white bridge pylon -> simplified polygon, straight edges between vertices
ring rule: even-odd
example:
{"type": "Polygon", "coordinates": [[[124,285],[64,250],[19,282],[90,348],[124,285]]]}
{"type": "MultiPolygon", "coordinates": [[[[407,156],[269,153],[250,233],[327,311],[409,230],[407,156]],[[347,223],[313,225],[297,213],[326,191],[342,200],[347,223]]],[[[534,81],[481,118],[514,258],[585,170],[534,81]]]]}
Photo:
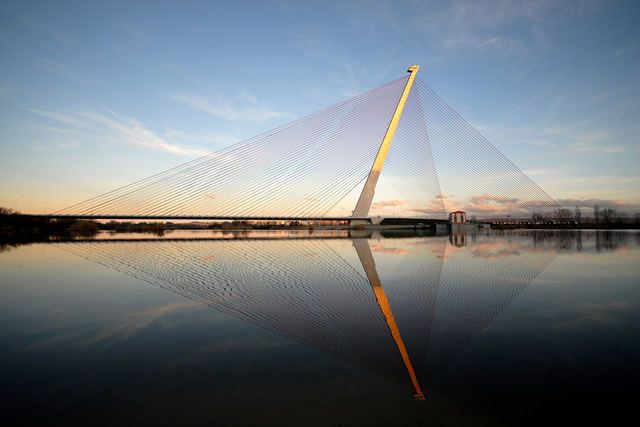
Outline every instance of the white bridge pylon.
{"type": "MultiPolygon", "coordinates": [[[[410,92],[419,69],[419,65],[411,65],[407,71],[410,74],[392,117],[377,154],[364,186],[352,215],[355,218],[368,217],[371,206],[375,193],[375,189],[394,137],[410,92]]],[[[356,219],[351,221],[352,224],[365,224],[369,221],[356,219]]]]}

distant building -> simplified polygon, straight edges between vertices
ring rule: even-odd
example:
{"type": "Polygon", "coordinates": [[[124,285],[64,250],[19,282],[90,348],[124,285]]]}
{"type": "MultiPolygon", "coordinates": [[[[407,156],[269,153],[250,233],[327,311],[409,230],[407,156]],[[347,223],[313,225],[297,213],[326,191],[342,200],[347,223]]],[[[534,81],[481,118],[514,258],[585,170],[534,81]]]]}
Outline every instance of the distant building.
{"type": "Polygon", "coordinates": [[[466,213],[463,211],[454,211],[449,214],[449,220],[450,224],[454,225],[455,224],[466,224],[466,213]]]}

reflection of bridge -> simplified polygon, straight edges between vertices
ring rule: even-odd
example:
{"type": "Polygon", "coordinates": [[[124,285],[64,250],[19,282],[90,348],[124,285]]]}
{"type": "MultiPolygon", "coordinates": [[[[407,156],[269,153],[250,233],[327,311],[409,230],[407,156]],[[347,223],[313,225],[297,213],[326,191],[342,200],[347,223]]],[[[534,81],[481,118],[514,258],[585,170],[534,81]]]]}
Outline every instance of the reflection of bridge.
{"type": "Polygon", "coordinates": [[[408,75],[323,110],[231,146],[68,207],[45,217],[57,219],[71,218],[151,220],[320,220],[349,221],[353,224],[369,224],[372,217],[385,217],[385,208],[393,209],[393,216],[435,222],[446,217],[448,211],[459,208],[473,215],[510,213],[531,216],[531,212],[557,208],[557,204],[451,108],[417,76],[419,67],[415,65],[408,68],[408,75]]]}
{"type": "Polygon", "coordinates": [[[547,252],[532,251],[526,244],[510,244],[508,252],[493,242],[477,243],[471,249],[447,247],[445,237],[427,238],[367,240],[329,239],[190,241],[71,242],[61,246],[73,253],[184,296],[319,349],[339,358],[411,387],[417,399],[423,398],[423,387],[434,384],[438,374],[549,263],[554,255],[547,252]],[[396,273],[390,266],[388,253],[397,253],[401,262],[396,273]],[[386,251],[385,242],[393,242],[392,251],[386,251]]]}

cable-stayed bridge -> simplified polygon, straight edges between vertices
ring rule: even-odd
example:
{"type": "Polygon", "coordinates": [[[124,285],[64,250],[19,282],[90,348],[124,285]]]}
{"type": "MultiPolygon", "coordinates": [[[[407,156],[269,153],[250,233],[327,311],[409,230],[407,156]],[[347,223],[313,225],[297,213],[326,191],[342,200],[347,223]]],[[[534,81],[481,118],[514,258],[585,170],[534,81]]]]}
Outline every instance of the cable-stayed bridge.
{"type": "Polygon", "coordinates": [[[557,203],[470,125],[418,77],[419,66],[415,65],[408,68],[408,75],[252,138],[57,211],[50,218],[166,220],[347,220],[354,224],[370,223],[372,217],[388,216],[388,210],[392,209],[395,217],[417,217],[429,221],[444,220],[450,211],[460,209],[478,217],[502,215],[530,217],[533,212],[558,209],[557,203]]]}

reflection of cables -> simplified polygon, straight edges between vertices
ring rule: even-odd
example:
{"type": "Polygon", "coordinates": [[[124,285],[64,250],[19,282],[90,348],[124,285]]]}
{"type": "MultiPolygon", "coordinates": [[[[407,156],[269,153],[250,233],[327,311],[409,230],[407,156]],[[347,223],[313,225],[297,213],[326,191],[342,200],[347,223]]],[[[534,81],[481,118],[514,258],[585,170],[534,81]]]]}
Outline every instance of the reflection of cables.
{"type": "Polygon", "coordinates": [[[224,241],[168,241],[65,243],[63,247],[73,253],[205,304],[226,313],[323,350],[341,359],[370,370],[404,384],[404,374],[387,328],[376,304],[368,282],[344,257],[337,245],[325,240],[262,240],[240,239],[224,241]]]}
{"type": "MultiPolygon", "coordinates": [[[[212,307],[218,310],[322,350],[336,357],[404,384],[406,376],[388,328],[372,293],[370,283],[347,259],[355,254],[343,239],[235,239],[231,240],[172,240],[80,242],[60,243],[59,247],[79,256],[212,307]]],[[[380,262],[377,266],[379,275],[407,349],[421,382],[428,383],[466,347],[551,261],[557,253],[538,247],[547,236],[513,233],[510,241],[490,236],[481,236],[464,248],[445,248],[446,240],[440,237],[400,239],[394,242],[410,251],[403,257],[401,274],[389,275],[380,262]]]]}
{"type": "Polygon", "coordinates": [[[556,252],[537,249],[535,233],[509,233],[509,240],[501,236],[477,235],[474,242],[463,248],[451,248],[451,254],[444,263],[438,295],[438,300],[430,337],[430,344],[425,362],[425,372],[432,378],[436,378],[443,368],[451,364],[456,357],[543,271],[556,256],[556,252]]]}

